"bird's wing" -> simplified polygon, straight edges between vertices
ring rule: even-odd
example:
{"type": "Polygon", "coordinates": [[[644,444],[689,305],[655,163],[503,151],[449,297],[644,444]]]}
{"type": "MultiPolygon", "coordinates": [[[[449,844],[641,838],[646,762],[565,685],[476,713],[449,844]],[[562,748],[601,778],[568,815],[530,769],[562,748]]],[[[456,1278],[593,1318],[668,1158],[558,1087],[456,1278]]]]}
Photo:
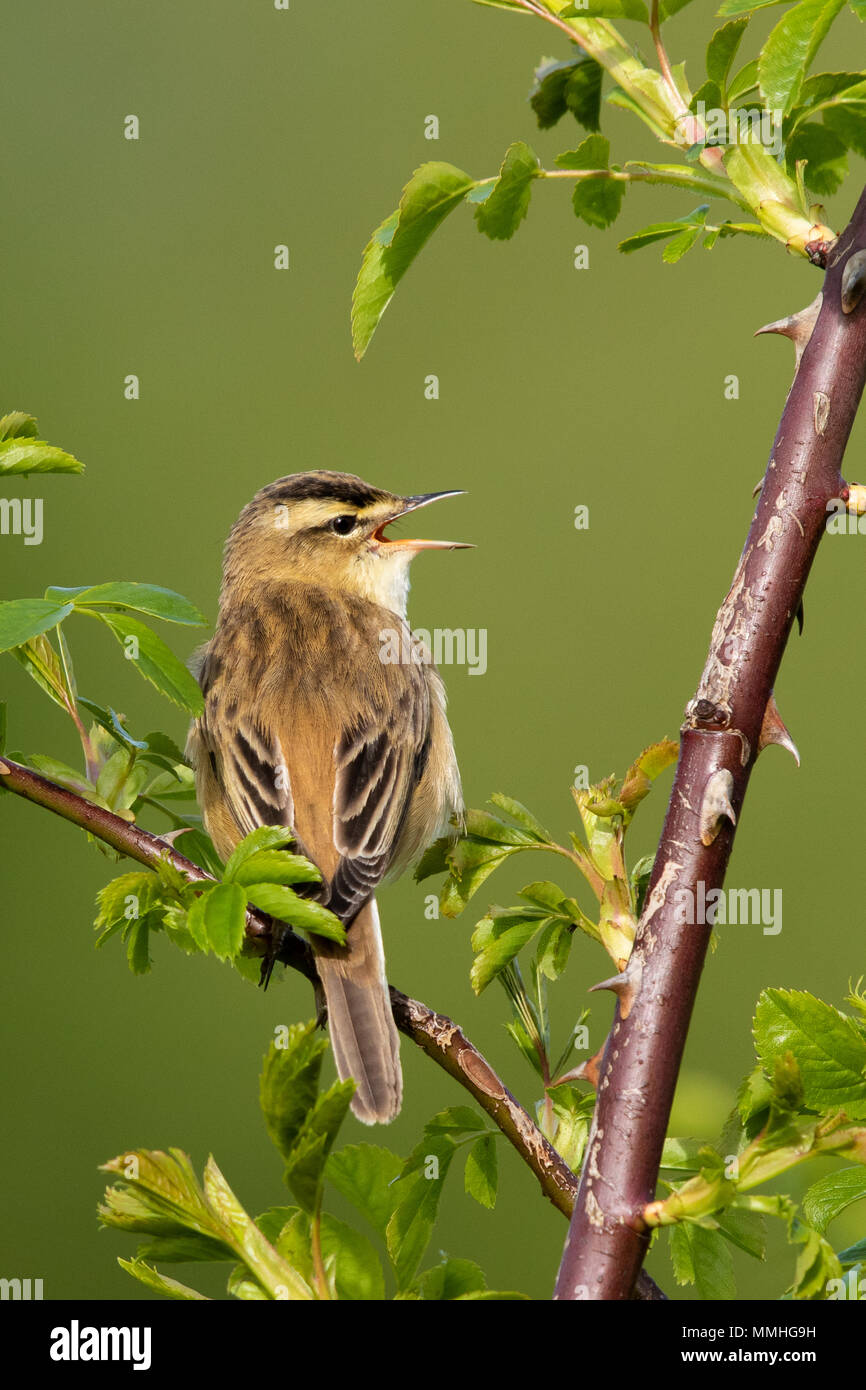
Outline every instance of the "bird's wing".
{"type": "Polygon", "coordinates": [[[244,714],[235,713],[229,718],[223,711],[217,738],[205,713],[199,722],[198,731],[202,748],[225,799],[228,811],[244,837],[263,824],[293,826],[294,812],[289,774],[277,738],[244,714]]]}
{"type": "Polygon", "coordinates": [[[423,773],[429,750],[430,724],[429,694],[420,668],[412,662],[391,667],[387,693],[355,723],[342,731],[334,747],[335,774],[333,808],[333,836],[340,858],[331,881],[329,905],[343,920],[350,921],[375,889],[392,862],[413,793],[423,773]]]}

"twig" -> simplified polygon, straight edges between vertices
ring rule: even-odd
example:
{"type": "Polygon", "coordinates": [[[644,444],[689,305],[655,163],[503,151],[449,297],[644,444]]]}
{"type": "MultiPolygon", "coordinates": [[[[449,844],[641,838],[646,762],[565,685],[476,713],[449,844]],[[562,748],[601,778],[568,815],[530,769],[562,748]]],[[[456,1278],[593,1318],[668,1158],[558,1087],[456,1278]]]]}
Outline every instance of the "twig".
{"type": "Polygon", "coordinates": [[[699,883],[707,894],[723,883],[749,778],[759,751],[766,741],[790,742],[772,701],[773,686],[833,499],[849,496],[840,469],[866,376],[866,190],[851,221],[829,253],[820,315],[798,315],[805,348],[781,419],[759,501],[732,585],[715,621],[709,655],[696,695],[687,708],[676,775],[644,910],[627,970],[615,983],[618,999],[602,1066],[597,1105],[579,1189],[554,1296],[560,1299],[629,1299],[649,1242],[641,1213],[654,1196],[660,1158],[683,1049],[711,929],[710,924],[682,925],[677,916],[684,891],[696,896],[699,883]]]}
{"type": "MultiPolygon", "coordinates": [[[[537,1178],[543,1193],[567,1218],[572,1212],[578,1179],[455,1022],[391,987],[392,1008],[398,1028],[467,1090],[501,1130],[537,1178]]],[[[152,869],[165,860],[192,882],[210,881],[212,876],[177,851],[165,841],[5,757],[0,762],[0,786],[76,824],[116,850],[152,869]]],[[[312,955],[306,942],[291,931],[283,932],[279,959],[315,983],[316,975],[312,955]]],[[[264,954],[271,943],[272,920],[254,909],[247,910],[246,938],[253,949],[264,954]]],[[[637,1298],[653,1300],[665,1297],[647,1275],[638,1287],[637,1298]]]]}

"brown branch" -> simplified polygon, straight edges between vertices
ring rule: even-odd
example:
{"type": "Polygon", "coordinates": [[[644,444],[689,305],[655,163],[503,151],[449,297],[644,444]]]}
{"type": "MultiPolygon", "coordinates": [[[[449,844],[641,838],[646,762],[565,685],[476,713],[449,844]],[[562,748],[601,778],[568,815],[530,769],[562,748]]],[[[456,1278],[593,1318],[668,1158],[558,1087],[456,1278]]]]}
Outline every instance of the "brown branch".
{"type": "MultiPolygon", "coordinates": [[[[392,1007],[398,1028],[467,1090],[501,1130],[538,1180],[543,1193],[567,1218],[572,1213],[578,1179],[534,1123],[529,1114],[506,1089],[487,1062],[456,1024],[391,986],[392,1007]]],[[[0,762],[0,786],[81,827],[111,847],[151,869],[167,861],[191,882],[212,881],[212,876],[177,851],[171,844],[5,757],[0,762]]],[[[315,983],[316,975],[312,954],[305,940],[281,926],[280,960],[315,983]]],[[[273,923],[266,915],[250,908],[247,913],[246,933],[248,945],[256,954],[266,954],[270,946],[273,923]]],[[[656,1300],[666,1297],[648,1276],[643,1276],[635,1295],[642,1300],[656,1300]]]]}
{"type": "MultiPolygon", "coordinates": [[[[757,508],[732,585],[715,621],[708,659],[696,694],[687,708],[677,772],[637,938],[619,995],[604,1056],[598,1101],[579,1190],[557,1282],[556,1299],[629,1299],[649,1242],[641,1213],[653,1196],[675,1085],[711,928],[705,924],[681,925],[676,916],[685,889],[695,902],[699,883],[708,891],[722,886],[749,778],[762,743],[762,729],[777,673],[833,499],[848,496],[840,468],[866,378],[866,296],[858,303],[866,272],[866,191],[850,223],[829,253],[821,309],[802,356],[780,423],[757,508]]],[[[782,741],[783,733],[768,720],[763,740],[782,741]]]]}

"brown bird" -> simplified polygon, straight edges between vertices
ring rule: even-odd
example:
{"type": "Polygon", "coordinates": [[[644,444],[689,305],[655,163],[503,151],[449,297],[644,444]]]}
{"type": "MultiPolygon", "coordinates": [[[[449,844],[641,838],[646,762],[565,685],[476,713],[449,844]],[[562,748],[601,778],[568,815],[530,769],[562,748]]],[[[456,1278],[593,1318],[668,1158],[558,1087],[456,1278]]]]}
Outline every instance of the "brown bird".
{"type": "Polygon", "coordinates": [[[384,534],[390,522],[451,492],[399,497],[340,472],[315,471],[281,478],[258,493],[239,516],[227,540],[217,630],[201,654],[199,679],[205,699],[204,713],[191,728],[189,748],[205,825],[223,859],[257,825],[286,825],[323,876],[321,899],[347,926],[347,947],[313,939],[339,1077],[356,1081],[353,1110],[364,1123],[388,1122],[399,1112],[402,1095],[399,1041],[390,1006],[375,891],[386,874],[394,875],[463,816],[460,779],[447,718],[444,687],[428,653],[411,635],[406,619],[410,562],[420,550],[466,548],[458,542],[394,539],[384,534]]]}

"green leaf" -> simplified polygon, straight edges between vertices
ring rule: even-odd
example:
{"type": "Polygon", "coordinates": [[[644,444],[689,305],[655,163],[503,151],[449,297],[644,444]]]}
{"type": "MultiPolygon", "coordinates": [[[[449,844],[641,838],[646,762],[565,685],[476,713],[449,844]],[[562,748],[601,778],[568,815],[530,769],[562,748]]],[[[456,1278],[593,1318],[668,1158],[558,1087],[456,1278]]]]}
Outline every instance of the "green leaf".
{"type": "MultiPolygon", "coordinates": [[[[586,0],[585,4],[569,4],[559,12],[561,17],[584,19],[597,18],[615,18],[635,20],[644,23],[648,23],[648,12],[643,0],[586,0]]],[[[669,4],[676,4],[676,0],[665,0],[669,4]]],[[[681,0],[682,4],[688,3],[688,0],[681,0]]]]}
{"type": "Polygon", "coordinates": [[[455,1151],[452,1142],[443,1136],[440,1140],[430,1139],[427,1143],[427,1159],[425,1167],[400,1181],[400,1197],[395,1210],[388,1223],[386,1237],[388,1250],[400,1290],[405,1289],[413,1280],[433,1232],[445,1178],[455,1151]]]}
{"type": "Polygon", "coordinates": [[[19,436],[13,436],[0,440],[0,476],[54,473],[82,473],[85,467],[78,459],[59,448],[38,440],[19,436]]]}
{"type": "Polygon", "coordinates": [[[151,966],[151,960],[149,954],[149,926],[147,917],[133,923],[127,942],[127,957],[130,968],[134,974],[141,975],[149,973],[151,966]]]}
{"type": "Polygon", "coordinates": [[[553,1145],[567,1165],[575,1171],[579,1171],[590,1130],[595,1103],[595,1095],[579,1092],[574,1086],[567,1084],[555,1088],[550,1094],[557,1125],[553,1145]]]}
{"type": "Polygon", "coordinates": [[[293,842],[294,836],[290,828],[283,826],[260,826],[239,842],[226,864],[224,876],[226,881],[234,880],[240,869],[252,856],[262,851],[279,849],[293,842]]]}
{"type": "Polygon", "coordinates": [[[550,918],[541,912],[532,913],[527,909],[518,908],[514,909],[495,909],[478,923],[472,937],[473,949],[478,952],[470,970],[470,981],[475,992],[478,996],[487,986],[518,954],[541,929],[548,924],[550,918]]]}
{"type": "Polygon", "coordinates": [[[501,810],[505,811],[521,828],[525,832],[538,841],[544,843],[552,843],[552,837],[550,833],[522,803],[502,793],[493,793],[490,798],[490,802],[501,810]]]}
{"type": "Polygon", "coordinates": [[[832,195],[841,185],[848,173],[848,164],[845,142],[826,125],[809,122],[799,126],[786,148],[786,158],[789,170],[793,170],[798,162],[806,160],[805,179],[809,188],[819,195],[832,195]]]}
{"type": "Polygon", "coordinates": [[[866,1167],[858,1166],[833,1170],[813,1184],[806,1192],[803,1199],[803,1214],[811,1227],[823,1235],[831,1222],[849,1205],[866,1197],[866,1167]]]}
{"type": "Polygon", "coordinates": [[[23,599],[0,602],[0,651],[6,651],[22,645],[64,620],[72,611],[72,604],[51,602],[41,599],[23,599]]]}
{"type": "Polygon", "coordinates": [[[611,171],[608,167],[609,143],[605,137],[594,133],[587,137],[576,150],[558,155],[556,162],[560,167],[578,170],[599,170],[598,177],[578,179],[573,196],[573,207],[576,215],[594,227],[604,229],[615,221],[620,211],[627,183],[609,178],[611,171]]]}
{"type": "Polygon", "coordinates": [[[749,13],[781,3],[787,3],[789,0],[724,0],[716,14],[720,17],[734,16],[749,13]]]}
{"type": "Polygon", "coordinates": [[[731,1300],[736,1297],[732,1257],[727,1243],[718,1231],[683,1221],[671,1227],[670,1242],[670,1253],[676,1280],[679,1284],[695,1284],[701,1297],[709,1301],[731,1300]]]}
{"type": "Polygon", "coordinates": [[[399,208],[377,228],[365,250],[353,298],[352,324],[355,355],[360,360],[400,281],[428,239],[446,217],[476,185],[469,175],[447,163],[429,162],[417,169],[403,192],[399,208]]]}
{"type": "Polygon", "coordinates": [[[317,1033],[315,1021],[290,1025],[283,1048],[272,1044],[265,1058],[260,1079],[260,1104],[269,1136],[283,1157],[288,1160],[304,1125],[307,1115],[316,1103],[322,1061],[328,1045],[325,1037],[317,1033]]]}
{"type": "Polygon", "coordinates": [[[781,19],[770,34],[762,48],[758,69],[761,90],[769,110],[780,110],[784,116],[792,109],[808,70],[819,47],[844,4],[844,0],[800,0],[781,19]]]}
{"type": "Polygon", "coordinates": [[[825,127],[842,142],[845,148],[853,150],[860,155],[866,157],[866,111],[862,103],[857,107],[841,106],[828,109],[823,112],[823,122],[825,127]]]}
{"type": "Polygon", "coordinates": [[[569,110],[584,128],[592,132],[598,132],[603,70],[600,64],[586,56],[574,62],[545,61],[535,72],[535,86],[530,97],[530,104],[536,115],[539,127],[543,129],[552,128],[569,110]]]}
{"type": "Polygon", "coordinates": [[[287,1159],[284,1179],[298,1202],[306,1211],[313,1213],[320,1208],[325,1165],[334,1140],[347,1114],[356,1084],[350,1079],[335,1083],[317,1099],[315,1104],[305,1117],[303,1127],[287,1159]]]}
{"type": "Polygon", "coordinates": [[[862,1263],[866,1266],[866,1237],[853,1245],[839,1252],[838,1258],[843,1268],[848,1268],[862,1263]]]}
{"type": "Polygon", "coordinates": [[[849,1119],[866,1119],[866,1041],[851,1018],[806,992],[771,989],[763,992],[757,1003],[754,1025],[756,1051],[766,1070],[771,1071],[775,1060],[790,1051],[800,1066],[806,1105],[819,1111],[844,1109],[849,1119]]]}
{"type": "Polygon", "coordinates": [[[724,90],[733,60],[738,50],[744,33],[749,23],[747,16],[727,23],[715,31],[706,51],[706,68],[708,79],[716,83],[724,90]]]}
{"type": "Polygon", "coordinates": [[[567,966],[573,938],[573,930],[569,923],[557,922],[546,928],[539,942],[537,959],[539,972],[552,981],[558,979],[567,966]]]}
{"type": "Polygon", "coordinates": [[[246,895],[240,884],[224,883],[216,886],[204,895],[204,927],[209,948],[222,960],[227,960],[239,954],[244,942],[246,895]]]}
{"type": "Polygon", "coordinates": [[[800,1244],[804,1246],[797,1259],[793,1292],[794,1299],[800,1300],[825,1298],[828,1280],[841,1277],[842,1271],[841,1264],[827,1241],[817,1232],[800,1221],[795,1221],[789,1239],[795,1244],[800,1244]]]}
{"type": "Polygon", "coordinates": [[[254,853],[239,866],[233,875],[233,881],[243,885],[268,884],[290,885],[299,882],[321,882],[321,872],[308,860],[302,856],[279,850],[265,850],[254,853]]]}
{"type": "Polygon", "coordinates": [[[702,234],[703,229],[699,227],[693,227],[683,230],[678,236],[674,237],[664,249],[662,258],[665,263],[673,264],[679,261],[687,251],[691,249],[702,234]]]}
{"type": "Polygon", "coordinates": [[[729,84],[727,92],[727,99],[730,106],[735,105],[745,94],[757,89],[758,83],[758,60],[750,60],[736,75],[729,84]]]}
{"type": "Polygon", "coordinates": [[[184,625],[204,625],[206,620],[199,610],[187,599],[171,590],[158,586],[135,582],[117,581],[97,585],[68,588],[52,587],[46,590],[45,598],[61,602],[72,602],[76,608],[102,608],[130,610],[184,625]]]}
{"type": "Polygon", "coordinates": [[[485,1276],[479,1266],[472,1261],[445,1257],[440,1264],[434,1266],[423,1273],[419,1280],[419,1290],[422,1299],[426,1301],[441,1301],[458,1299],[470,1294],[486,1292],[487,1288],[485,1276]]]}
{"type": "Polygon", "coordinates": [[[16,411],[0,417],[0,441],[12,438],[31,438],[36,439],[38,435],[38,429],[35,417],[24,412],[16,411]]]}
{"type": "Polygon", "coordinates": [[[466,1192],[484,1207],[491,1209],[495,1206],[498,1186],[498,1162],[495,1137],[490,1133],[478,1139],[471,1147],[466,1161],[464,1179],[466,1192]]]}
{"type": "Polygon", "coordinates": [[[506,152],[498,178],[489,196],[476,208],[475,217],[479,230],[493,240],[511,238],[528,212],[532,182],[539,176],[540,168],[538,157],[526,143],[519,141],[512,144],[506,152]]]}
{"type": "Polygon", "coordinates": [[[22,645],[11,648],[11,654],[51,699],[62,708],[69,709],[69,697],[60,658],[45,635],[40,634],[22,645]]]}
{"type": "Polygon", "coordinates": [[[181,708],[196,717],[202,713],[204,706],[200,688],[190,673],[158,635],[145,625],[126,613],[112,613],[90,608],[90,611],[113,632],[127,657],[145,679],[181,708]]]}
{"type": "Polygon", "coordinates": [[[324,1213],[321,1219],[321,1242],[323,1258],[326,1268],[333,1267],[336,1290],[338,1299],[356,1301],[382,1301],[385,1297],[385,1281],[381,1263],[376,1251],[366,1236],[331,1215],[324,1213]]]}
{"type": "Polygon", "coordinates": [[[764,1260],[766,1253],[766,1223],[761,1213],[731,1207],[716,1215],[720,1230],[730,1243],[757,1259],[764,1260]]]}
{"type": "Polygon", "coordinates": [[[686,217],[675,221],[651,224],[619,243],[619,250],[624,254],[630,254],[650,244],[676,236],[681,236],[685,231],[694,230],[699,236],[704,226],[708,205],[703,205],[686,217]]]}
{"type": "Polygon", "coordinates": [[[379,1235],[383,1237],[400,1195],[396,1180],[403,1168],[403,1160],[388,1149],[366,1144],[345,1146],[329,1156],[326,1167],[326,1178],[365,1218],[379,1235]]]}
{"type": "Polygon", "coordinates": [[[316,901],[301,897],[289,887],[269,882],[247,885],[242,890],[250,903],[261,911],[273,916],[299,930],[329,939],[341,945],[346,945],[346,930],[339,918],[316,901]]]}
{"type": "Polygon", "coordinates": [[[161,1274],[156,1268],[148,1265],[138,1258],[128,1261],[118,1256],[118,1264],[128,1273],[154,1292],[174,1299],[190,1301],[209,1301],[206,1296],[188,1286],[161,1274]]]}

